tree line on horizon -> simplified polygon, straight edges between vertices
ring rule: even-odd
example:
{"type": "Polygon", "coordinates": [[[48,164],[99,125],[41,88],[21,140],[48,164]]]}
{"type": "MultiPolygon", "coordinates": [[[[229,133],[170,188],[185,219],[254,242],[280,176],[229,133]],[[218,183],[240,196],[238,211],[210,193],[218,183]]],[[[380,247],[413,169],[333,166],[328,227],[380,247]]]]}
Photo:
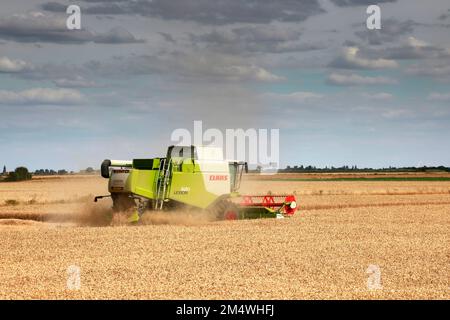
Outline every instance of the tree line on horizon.
{"type": "MultiPolygon", "coordinates": [[[[391,167],[373,169],[375,168],[359,168],[355,165],[351,166],[346,165],[341,167],[327,166],[323,168],[309,165],[307,166],[299,165],[287,166],[283,169],[278,169],[278,173],[328,173],[363,172],[422,172],[439,171],[450,172],[450,167],[440,166],[404,167],[391,167]]],[[[9,173],[6,169],[6,166],[3,166],[2,174],[0,176],[0,181],[19,181],[30,180],[33,175],[38,176],[67,175],[76,173],[73,171],[68,171],[64,169],[59,170],[47,169],[40,169],[31,173],[27,168],[22,166],[17,168],[13,171],[9,173]]],[[[89,167],[84,170],[82,170],[78,173],[85,174],[92,174],[96,172],[95,168],[89,167]]],[[[261,172],[263,167],[259,166],[254,170],[250,170],[250,172],[261,172]]]]}
{"type": "MultiPolygon", "coordinates": [[[[34,176],[45,176],[62,175],[75,174],[75,171],[68,171],[64,169],[59,170],[47,169],[38,169],[33,172],[29,172],[28,168],[22,166],[18,167],[13,171],[8,172],[5,165],[3,169],[0,175],[0,181],[8,182],[19,181],[23,181],[30,180],[34,174],[34,176]]],[[[84,170],[82,170],[78,173],[85,174],[91,174],[97,171],[91,167],[89,167],[84,170]]]]}
{"type": "Polygon", "coordinates": [[[286,173],[309,172],[330,172],[334,173],[339,172],[418,172],[441,171],[450,172],[450,167],[443,166],[439,166],[405,167],[396,167],[390,166],[386,168],[358,168],[356,165],[350,166],[345,165],[340,167],[328,166],[322,168],[310,165],[306,166],[300,165],[301,166],[294,165],[296,166],[287,166],[286,168],[277,170],[280,172],[286,173]]]}
{"type": "Polygon", "coordinates": [[[30,173],[26,167],[20,166],[22,167],[17,167],[14,171],[10,172],[6,172],[6,166],[4,166],[3,169],[0,181],[12,182],[15,181],[22,181],[29,180],[32,178],[32,174],[30,173]]]}

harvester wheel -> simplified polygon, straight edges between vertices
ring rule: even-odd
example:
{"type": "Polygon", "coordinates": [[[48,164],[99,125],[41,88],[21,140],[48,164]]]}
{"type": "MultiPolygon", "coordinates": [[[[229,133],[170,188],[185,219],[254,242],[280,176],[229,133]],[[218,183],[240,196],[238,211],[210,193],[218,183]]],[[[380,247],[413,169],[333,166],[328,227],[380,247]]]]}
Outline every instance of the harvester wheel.
{"type": "Polygon", "coordinates": [[[233,204],[232,206],[227,207],[224,213],[224,216],[223,216],[225,220],[237,220],[239,216],[239,214],[237,206],[233,204]]]}
{"type": "Polygon", "coordinates": [[[131,198],[126,194],[114,194],[112,195],[113,205],[113,211],[116,212],[122,212],[127,211],[135,207],[135,202],[133,198],[131,198]]]}
{"type": "Polygon", "coordinates": [[[239,217],[239,211],[238,206],[234,203],[228,200],[223,200],[216,204],[215,209],[215,215],[218,220],[237,220],[239,217]]]}

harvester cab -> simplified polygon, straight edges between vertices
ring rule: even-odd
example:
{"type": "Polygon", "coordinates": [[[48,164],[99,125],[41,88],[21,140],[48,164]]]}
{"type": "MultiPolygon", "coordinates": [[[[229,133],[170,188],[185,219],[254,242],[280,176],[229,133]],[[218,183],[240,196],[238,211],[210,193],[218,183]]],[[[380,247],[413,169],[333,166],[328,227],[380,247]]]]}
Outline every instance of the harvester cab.
{"type": "Polygon", "coordinates": [[[236,219],[292,216],[297,209],[295,195],[239,195],[238,191],[244,174],[248,172],[247,162],[223,160],[222,148],[199,146],[170,146],[165,158],[137,159],[130,161],[108,160],[103,161],[101,171],[103,177],[109,179],[108,188],[111,195],[95,197],[95,201],[105,197],[112,197],[114,211],[128,211],[134,208],[133,221],[137,221],[146,212],[165,210],[169,211],[180,209],[187,209],[202,210],[213,215],[218,219],[236,219]]]}

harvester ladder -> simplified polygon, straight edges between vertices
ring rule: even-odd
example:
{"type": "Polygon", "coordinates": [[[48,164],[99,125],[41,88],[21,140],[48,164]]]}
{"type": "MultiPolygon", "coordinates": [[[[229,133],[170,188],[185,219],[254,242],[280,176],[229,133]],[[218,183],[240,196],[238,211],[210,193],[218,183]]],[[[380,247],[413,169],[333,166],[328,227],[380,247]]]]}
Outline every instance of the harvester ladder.
{"type": "Polygon", "coordinates": [[[159,205],[159,201],[161,193],[162,186],[161,183],[161,171],[165,170],[164,169],[166,159],[164,158],[162,159],[160,159],[160,161],[158,171],[156,177],[156,195],[154,204],[154,208],[155,210],[158,209],[159,205]]]}
{"type": "Polygon", "coordinates": [[[161,160],[157,175],[158,179],[157,180],[157,192],[155,201],[155,205],[154,209],[157,210],[162,210],[166,194],[168,184],[171,177],[171,161],[166,159],[166,158],[161,159],[161,160]],[[161,173],[162,170],[162,175],[161,173]]]}

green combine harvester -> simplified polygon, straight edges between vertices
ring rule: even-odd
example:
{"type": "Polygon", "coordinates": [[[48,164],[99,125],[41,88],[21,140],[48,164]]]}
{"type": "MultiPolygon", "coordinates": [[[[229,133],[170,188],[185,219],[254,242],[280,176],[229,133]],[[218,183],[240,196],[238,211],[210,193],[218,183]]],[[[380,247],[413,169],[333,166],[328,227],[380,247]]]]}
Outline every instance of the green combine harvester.
{"type": "Polygon", "coordinates": [[[243,174],[248,172],[248,167],[246,162],[222,160],[222,149],[218,148],[201,146],[169,146],[166,158],[136,159],[131,161],[111,160],[104,160],[101,166],[101,175],[109,180],[108,188],[111,195],[95,197],[95,202],[102,198],[111,197],[113,202],[113,211],[118,212],[132,212],[129,222],[137,222],[144,213],[155,211],[172,211],[180,209],[187,210],[202,210],[207,214],[211,214],[219,220],[228,220],[273,217],[280,218],[293,215],[297,209],[297,203],[294,195],[242,195],[238,194],[243,174]]]}

